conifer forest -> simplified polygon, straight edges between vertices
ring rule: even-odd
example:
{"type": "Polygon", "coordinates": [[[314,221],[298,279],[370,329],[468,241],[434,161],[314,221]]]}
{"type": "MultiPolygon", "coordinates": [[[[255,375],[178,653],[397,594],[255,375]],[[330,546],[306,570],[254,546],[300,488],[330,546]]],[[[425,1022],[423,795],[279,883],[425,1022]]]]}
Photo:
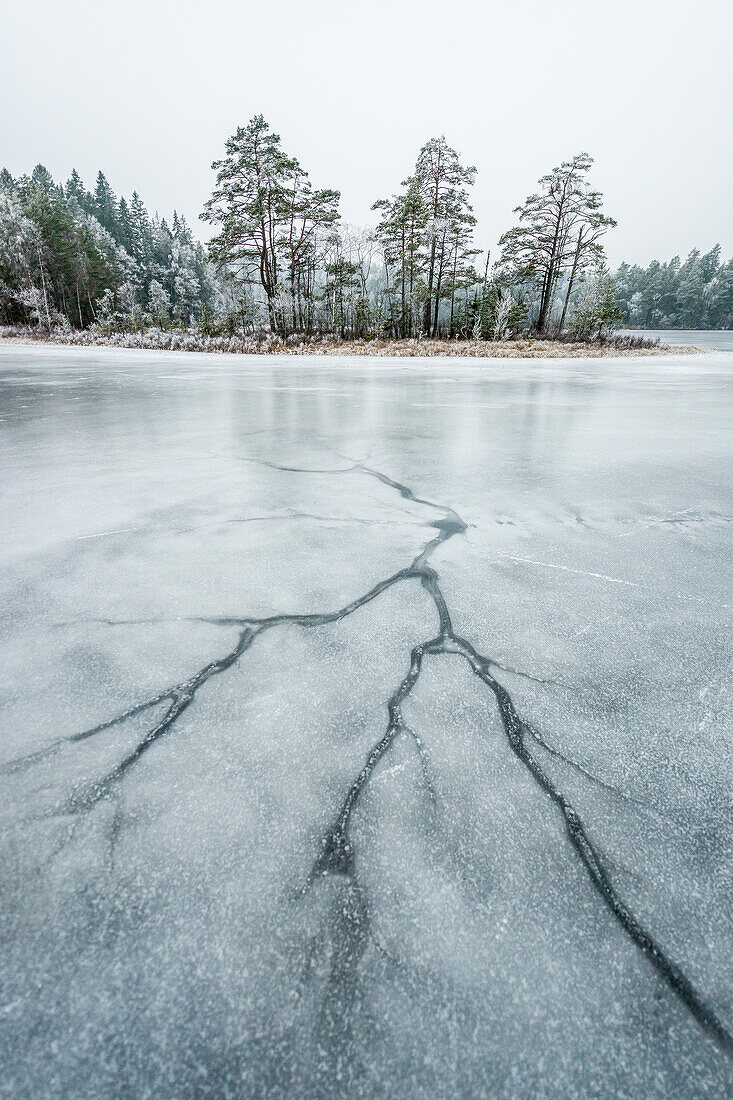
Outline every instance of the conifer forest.
{"type": "Polygon", "coordinates": [[[214,163],[215,186],[201,216],[213,234],[205,247],[183,217],[151,214],[140,195],[118,196],[101,170],[90,190],[75,171],[61,184],[41,164],[19,179],[0,171],[0,325],[29,327],[38,332],[92,330],[100,335],[154,329],[219,334],[411,339],[433,337],[501,340],[524,333],[592,339],[617,328],[733,328],[733,259],[722,258],[719,247],[643,267],[624,263],[612,273],[605,258],[604,239],[616,224],[591,180],[593,159],[582,153],[550,170],[515,211],[516,224],[507,228],[494,256],[479,246],[481,234],[471,203],[478,175],[442,137],[428,140],[419,151],[411,174],[387,196],[374,199],[370,229],[342,223],[337,189],[316,187],[298,159],[287,151],[261,115],[229,137],[222,158],[214,163]]]}

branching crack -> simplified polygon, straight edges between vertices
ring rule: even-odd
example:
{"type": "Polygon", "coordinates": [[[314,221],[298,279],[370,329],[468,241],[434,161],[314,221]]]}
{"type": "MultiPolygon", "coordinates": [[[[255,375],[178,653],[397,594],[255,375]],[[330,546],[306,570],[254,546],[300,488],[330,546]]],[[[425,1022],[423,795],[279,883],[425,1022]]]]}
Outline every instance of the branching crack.
{"type": "MultiPolygon", "coordinates": [[[[331,1051],[337,1052],[349,1036],[358,995],[358,968],[371,941],[369,900],[357,877],[355,848],[350,833],[353,814],[375,770],[403,733],[415,740],[426,785],[434,806],[436,797],[422,740],[405,722],[401,708],[419,680],[426,656],[459,655],[493,695],[511,751],[563,817],[569,842],[586,869],[596,891],[632,942],[646,955],[658,973],[720,1049],[733,1058],[733,1037],[688,979],[615,891],[601,854],[591,840],[579,814],[544,769],[529,746],[529,741],[615,796],[634,801],[552,746],[534,726],[520,718],[509,693],[491,672],[498,668],[516,675],[525,675],[479,653],[470,642],[454,632],[448,606],[429,560],[439,546],[468,527],[453,509],[416,495],[411,488],[358,461],[334,470],[284,466],[258,459],[246,459],[281,471],[330,475],[358,471],[397,491],[402,498],[441,513],[429,525],[439,533],[429,539],[410,565],[377,582],[371,589],[336,611],[312,614],[281,614],[265,618],[233,617],[196,620],[238,628],[237,643],[223,656],[206,664],[188,679],[98,725],[53,742],[48,747],[3,765],[0,771],[13,772],[29,767],[59,750],[65,744],[80,743],[154,707],[167,703],[164,713],[112,770],[70,796],[64,813],[87,811],[109,794],[154,743],[168,733],[208,681],[232,667],[262,633],[277,626],[321,627],[344,619],[400,582],[418,580],[430,597],[437,612],[439,635],[412,648],[409,669],[387,702],[387,730],[370,750],[324,837],[301,894],[326,876],[341,879],[344,889],[331,911],[333,952],[321,1016],[321,1036],[331,1051]]],[[[112,848],[119,822],[115,816],[112,826],[112,848]]]]}

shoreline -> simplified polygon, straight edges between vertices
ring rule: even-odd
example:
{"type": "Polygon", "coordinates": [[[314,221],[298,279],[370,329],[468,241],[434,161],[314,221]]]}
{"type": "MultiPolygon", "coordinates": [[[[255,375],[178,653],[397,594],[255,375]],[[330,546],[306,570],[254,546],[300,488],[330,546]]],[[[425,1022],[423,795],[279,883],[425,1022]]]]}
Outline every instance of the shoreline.
{"type": "Polygon", "coordinates": [[[648,346],[629,346],[590,342],[527,338],[499,341],[466,339],[454,340],[435,338],[411,339],[334,340],[324,339],[295,341],[269,337],[262,340],[238,337],[209,337],[183,332],[153,330],[147,333],[120,333],[107,336],[85,332],[38,336],[26,333],[0,332],[0,344],[35,345],[54,347],[106,347],[117,349],[214,354],[401,358],[521,359],[623,358],[700,354],[705,350],[689,345],[659,344],[648,346]]]}

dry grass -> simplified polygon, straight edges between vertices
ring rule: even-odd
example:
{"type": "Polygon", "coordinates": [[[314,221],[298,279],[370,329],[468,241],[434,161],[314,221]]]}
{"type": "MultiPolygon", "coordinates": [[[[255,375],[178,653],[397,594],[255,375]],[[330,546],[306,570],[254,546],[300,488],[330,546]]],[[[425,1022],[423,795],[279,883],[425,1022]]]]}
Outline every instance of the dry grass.
{"type": "Polygon", "coordinates": [[[275,336],[209,336],[193,331],[151,329],[143,332],[105,334],[93,331],[61,330],[41,334],[34,328],[0,328],[0,340],[8,342],[58,344],[70,346],[106,346],[137,349],[247,354],[366,356],[406,358],[446,357],[459,358],[599,358],[694,353],[700,349],[659,344],[639,337],[612,337],[604,342],[522,338],[502,341],[488,341],[469,339],[363,339],[343,340],[331,337],[306,338],[296,335],[285,339],[275,336]]]}
{"type": "Polygon", "coordinates": [[[429,339],[409,340],[330,341],[303,350],[295,349],[296,353],[353,356],[492,358],[549,358],[645,356],[694,351],[698,349],[657,344],[646,346],[631,346],[608,343],[523,338],[501,341],[429,339]]]}

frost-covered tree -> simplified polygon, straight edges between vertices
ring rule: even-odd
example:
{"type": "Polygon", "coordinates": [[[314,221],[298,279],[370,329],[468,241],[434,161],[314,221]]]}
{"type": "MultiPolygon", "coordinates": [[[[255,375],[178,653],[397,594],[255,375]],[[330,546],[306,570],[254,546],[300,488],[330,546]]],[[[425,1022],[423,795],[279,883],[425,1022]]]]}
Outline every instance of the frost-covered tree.
{"type": "Polygon", "coordinates": [[[166,328],[170,321],[170,310],[171,302],[169,294],[160,282],[154,279],[151,283],[149,291],[148,309],[153,322],[157,327],[166,328]]]}
{"type": "Polygon", "coordinates": [[[51,327],[51,308],[46,283],[43,242],[38,226],[23,213],[20,203],[14,195],[3,187],[0,191],[0,318],[5,324],[29,320],[51,327]]]}
{"type": "Polygon", "coordinates": [[[571,319],[571,330],[574,335],[587,339],[592,337],[599,340],[622,319],[622,312],[618,304],[615,281],[606,268],[601,268],[592,282],[587,286],[579,304],[571,319]]]}
{"type": "Polygon", "coordinates": [[[437,337],[440,306],[450,276],[456,277],[459,262],[463,266],[468,255],[475,256],[477,251],[470,251],[470,241],[475,220],[469,200],[467,189],[475,183],[476,168],[461,165],[456,151],[447,144],[445,136],[429,140],[421,149],[414,169],[427,213],[427,224],[424,331],[428,334],[437,337]]]}
{"type": "Polygon", "coordinates": [[[93,212],[97,219],[104,228],[114,236],[118,226],[118,217],[117,200],[104,174],[100,171],[97,177],[94,196],[93,212]]]}
{"type": "Polygon", "coordinates": [[[177,324],[189,326],[196,323],[206,310],[212,317],[222,302],[216,275],[201,245],[194,241],[184,219],[175,216],[172,231],[163,220],[151,219],[136,192],[128,204],[124,197],[117,200],[105,176],[100,172],[93,193],[86,190],[79,174],[74,170],[64,187],[57,186],[46,168],[38,164],[31,174],[15,181],[7,170],[0,171],[0,283],[0,320],[8,323],[53,326],[62,323],[82,328],[99,321],[109,328],[139,328],[145,313],[170,319],[170,310],[177,324]],[[150,297],[153,281],[165,290],[169,303],[166,309],[156,289],[152,310],[150,297]],[[104,302],[103,318],[98,303],[104,302]]]}
{"type": "Polygon", "coordinates": [[[138,329],[146,323],[174,329],[199,327],[209,335],[258,332],[265,326],[283,335],[337,332],[344,337],[493,336],[515,334],[531,325],[544,333],[561,330],[570,318],[575,332],[598,333],[597,314],[602,312],[601,333],[613,322],[614,301],[628,323],[638,327],[733,327],[733,259],[722,260],[719,246],[643,267],[623,263],[602,296],[596,273],[603,264],[603,237],[615,222],[603,213],[601,195],[588,184],[591,159],[583,153],[542,177],[538,191],[517,208],[518,224],[504,235],[499,263],[490,272],[488,254],[482,279],[476,270],[475,220],[469,199],[476,174],[440,136],[423,144],[411,173],[392,197],[374,203],[379,222],[374,230],[359,230],[340,224],[338,191],[314,188],[298,161],[287,153],[260,115],[228,139],[225,158],[216,162],[217,184],[203,216],[217,228],[209,250],[195,240],[184,218],[174,211],[171,220],[150,215],[137,192],[118,198],[102,171],[89,191],[76,169],[61,187],[42,164],[16,179],[0,168],[0,323],[86,328],[97,323],[109,330],[138,329]]]}
{"type": "Polygon", "coordinates": [[[338,219],[339,192],[331,190],[314,190],[297,159],[285,153],[278,134],[273,133],[262,115],[257,115],[244,127],[239,127],[226,143],[225,157],[212,165],[217,174],[215,188],[202,217],[218,228],[218,233],[210,243],[210,256],[219,267],[237,275],[244,284],[261,288],[266,302],[270,327],[275,331],[284,329],[284,319],[278,312],[278,302],[282,303],[284,293],[290,292],[293,310],[302,293],[304,278],[318,248],[319,240],[338,219]]]}
{"type": "Polygon", "coordinates": [[[418,179],[413,176],[403,182],[401,193],[374,203],[373,209],[380,212],[381,218],[376,230],[376,235],[382,246],[386,277],[386,297],[389,305],[393,336],[410,337],[421,329],[420,306],[424,302],[426,291],[423,274],[426,261],[426,237],[428,214],[418,179]]]}
{"type": "Polygon", "coordinates": [[[566,275],[568,282],[559,328],[563,325],[574,284],[579,274],[603,262],[602,236],[617,223],[602,212],[603,199],[600,192],[592,189],[587,177],[593,162],[591,157],[582,153],[563,163],[539,180],[539,191],[530,195],[515,211],[518,216],[518,224],[504,234],[500,241],[502,251],[499,263],[499,274],[510,284],[531,284],[538,294],[536,330],[544,334],[550,326],[553,305],[561,278],[566,275]]]}
{"type": "Polygon", "coordinates": [[[622,264],[616,274],[618,303],[628,324],[641,328],[733,328],[733,260],[722,261],[720,246],[716,245],[707,254],[694,249],[682,264],[678,256],[667,262],[653,261],[645,268],[635,265],[622,264]]]}
{"type": "Polygon", "coordinates": [[[471,264],[477,253],[470,243],[475,222],[467,191],[475,179],[475,168],[462,166],[455,150],[441,136],[427,142],[420,150],[413,173],[401,185],[402,190],[391,198],[379,200],[372,207],[381,214],[376,236],[382,245],[395,335],[411,336],[418,331],[435,337],[439,331],[441,302],[451,301],[449,329],[453,328],[456,291],[474,283],[477,277],[471,264]]]}

